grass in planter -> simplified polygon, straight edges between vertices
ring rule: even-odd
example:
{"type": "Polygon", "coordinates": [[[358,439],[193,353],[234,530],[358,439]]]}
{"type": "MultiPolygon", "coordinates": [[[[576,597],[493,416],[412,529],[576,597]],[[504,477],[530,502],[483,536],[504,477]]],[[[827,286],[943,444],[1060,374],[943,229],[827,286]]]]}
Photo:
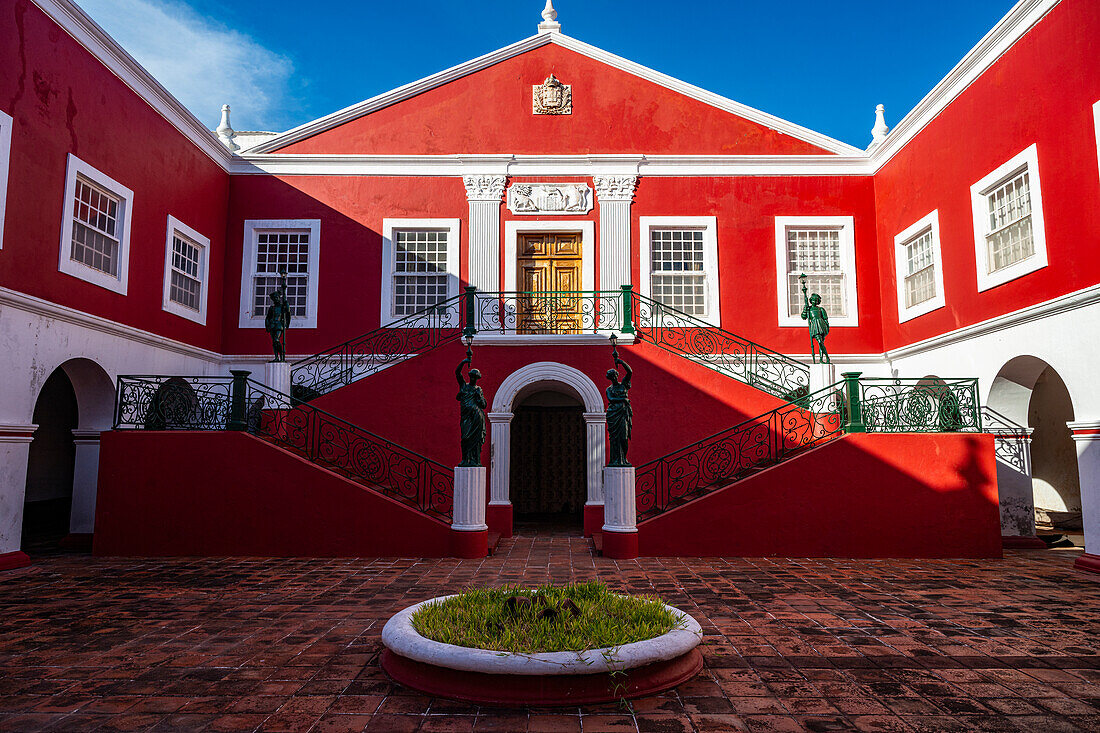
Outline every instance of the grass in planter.
{"type": "Polygon", "coordinates": [[[534,589],[507,587],[496,589],[473,589],[447,600],[422,607],[411,617],[412,627],[421,635],[432,640],[459,646],[517,653],[580,651],[610,647],[657,637],[673,629],[680,620],[662,604],[653,598],[619,596],[599,582],[565,586],[545,586],[534,589]],[[528,599],[530,603],[510,601],[513,596],[528,599]]]}

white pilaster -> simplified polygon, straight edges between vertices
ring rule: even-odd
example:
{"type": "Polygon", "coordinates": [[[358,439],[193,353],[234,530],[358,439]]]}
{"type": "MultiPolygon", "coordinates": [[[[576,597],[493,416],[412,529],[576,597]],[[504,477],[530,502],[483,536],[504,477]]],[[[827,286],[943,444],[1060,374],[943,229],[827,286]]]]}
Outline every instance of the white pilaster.
{"type": "Polygon", "coordinates": [[[636,522],[635,467],[605,467],[603,472],[604,484],[604,519],[603,532],[637,532],[636,522]]]}
{"type": "Polygon", "coordinates": [[[487,416],[490,423],[490,435],[491,445],[490,458],[491,466],[490,495],[490,505],[510,505],[509,483],[510,461],[510,424],[513,417],[513,412],[488,412],[487,416]]]}
{"type": "Polygon", "coordinates": [[[1100,419],[1066,423],[1072,431],[1076,447],[1080,482],[1083,522],[1085,538],[1085,551],[1088,555],[1100,556],[1100,419]]]}
{"type": "Polygon", "coordinates": [[[835,365],[831,363],[812,363],[809,365],[809,391],[811,394],[823,389],[837,382],[835,365]]]}
{"type": "Polygon", "coordinates": [[[583,414],[586,426],[586,439],[587,505],[604,505],[603,470],[606,464],[605,453],[606,412],[585,412],[583,414]]]}
{"type": "Polygon", "coordinates": [[[460,466],[455,468],[454,500],[452,529],[460,531],[482,531],[487,529],[485,518],[486,470],[483,466],[469,467],[460,466]]]}
{"type": "Polygon", "coordinates": [[[631,205],[638,177],[634,175],[608,175],[593,177],[599,207],[600,285],[600,290],[617,290],[623,285],[632,284],[631,269],[631,205]]]}
{"type": "Polygon", "coordinates": [[[98,470],[100,447],[100,430],[81,430],[73,430],[75,449],[73,492],[69,531],[73,534],[93,534],[94,525],[98,478],[98,470]]]}
{"type": "Polygon", "coordinates": [[[0,555],[20,550],[29,448],[37,425],[0,425],[0,555]]]}
{"type": "Polygon", "coordinates": [[[1021,427],[1004,427],[987,425],[986,429],[995,435],[995,448],[1001,527],[1002,536],[1014,536],[1035,537],[1035,517],[1030,446],[1032,429],[1021,427]]]}
{"type": "Polygon", "coordinates": [[[479,290],[495,292],[500,290],[500,208],[507,177],[503,175],[465,175],[463,179],[469,204],[469,233],[467,247],[468,253],[469,283],[479,290]]]}

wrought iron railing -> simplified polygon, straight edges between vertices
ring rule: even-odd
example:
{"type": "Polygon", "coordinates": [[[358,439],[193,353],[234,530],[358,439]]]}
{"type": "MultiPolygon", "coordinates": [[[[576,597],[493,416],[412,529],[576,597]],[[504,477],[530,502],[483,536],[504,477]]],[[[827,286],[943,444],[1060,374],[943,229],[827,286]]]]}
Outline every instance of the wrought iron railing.
{"type": "Polygon", "coordinates": [[[860,377],[859,381],[860,399],[864,426],[867,432],[981,432],[982,427],[980,402],[977,379],[926,377],[921,379],[881,378],[860,377]]]}
{"type": "Polygon", "coordinates": [[[787,400],[808,392],[809,370],[805,364],[723,329],[714,327],[702,320],[646,296],[633,293],[633,324],[636,337],[732,378],[787,400]]]}
{"type": "Polygon", "coordinates": [[[786,404],[645,464],[636,469],[636,496],[638,521],[643,521],[714,491],[836,437],[844,432],[851,412],[844,383],[840,382],[786,404]]]}
{"type": "Polygon", "coordinates": [[[426,514],[450,522],[453,504],[454,470],[322,410],[247,378],[247,372],[235,372],[233,377],[119,376],[116,398],[115,428],[155,430],[243,430],[261,437],[426,514]]]}
{"type": "Polygon", "coordinates": [[[627,304],[621,291],[615,291],[479,292],[475,294],[475,312],[474,323],[478,333],[518,335],[611,333],[622,332],[627,304]]]}

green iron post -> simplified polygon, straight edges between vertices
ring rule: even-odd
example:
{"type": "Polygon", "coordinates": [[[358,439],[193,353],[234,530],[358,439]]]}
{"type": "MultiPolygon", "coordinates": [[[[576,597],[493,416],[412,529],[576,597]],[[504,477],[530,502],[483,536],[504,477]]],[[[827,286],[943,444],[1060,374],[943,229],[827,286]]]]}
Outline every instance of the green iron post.
{"type": "Polygon", "coordinates": [[[464,307],[466,324],[463,330],[463,337],[471,337],[476,334],[475,319],[475,306],[476,286],[466,286],[464,295],[465,299],[464,307]]]}
{"type": "Polygon", "coordinates": [[[621,333],[626,334],[635,334],[635,329],[632,320],[632,284],[621,285],[622,299],[623,321],[621,329],[621,333]]]}
{"type": "Polygon", "coordinates": [[[247,380],[252,372],[245,370],[231,370],[232,379],[230,397],[230,412],[227,426],[228,430],[246,430],[247,424],[245,419],[247,399],[247,380]]]}
{"type": "Polygon", "coordinates": [[[846,372],[841,375],[845,383],[845,390],[847,402],[847,410],[848,420],[843,430],[847,433],[859,433],[866,432],[866,427],[863,420],[860,396],[860,385],[859,378],[862,372],[846,372]]]}

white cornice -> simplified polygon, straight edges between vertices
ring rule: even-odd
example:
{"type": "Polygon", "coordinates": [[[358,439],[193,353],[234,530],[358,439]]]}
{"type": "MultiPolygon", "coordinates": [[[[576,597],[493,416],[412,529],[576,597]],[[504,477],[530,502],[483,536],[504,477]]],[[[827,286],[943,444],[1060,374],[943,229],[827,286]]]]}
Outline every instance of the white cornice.
{"type": "Polygon", "coordinates": [[[250,152],[267,153],[428,91],[534,49],[553,43],[696,100],[840,155],[863,155],[863,151],[822,134],[682,81],[560,33],[541,33],[505,47],[304,124],[256,145],[250,152]]]}
{"type": "Polygon", "coordinates": [[[1058,4],[1061,0],[1020,0],[963,58],[891,131],[883,143],[874,145],[869,150],[874,172],[882,167],[946,107],[977,79],[1051,10],[1058,4]]]}
{"type": "Polygon", "coordinates": [[[78,6],[69,0],[34,0],[35,4],[156,111],[223,169],[228,169],[232,155],[209,130],[78,6]]]}

